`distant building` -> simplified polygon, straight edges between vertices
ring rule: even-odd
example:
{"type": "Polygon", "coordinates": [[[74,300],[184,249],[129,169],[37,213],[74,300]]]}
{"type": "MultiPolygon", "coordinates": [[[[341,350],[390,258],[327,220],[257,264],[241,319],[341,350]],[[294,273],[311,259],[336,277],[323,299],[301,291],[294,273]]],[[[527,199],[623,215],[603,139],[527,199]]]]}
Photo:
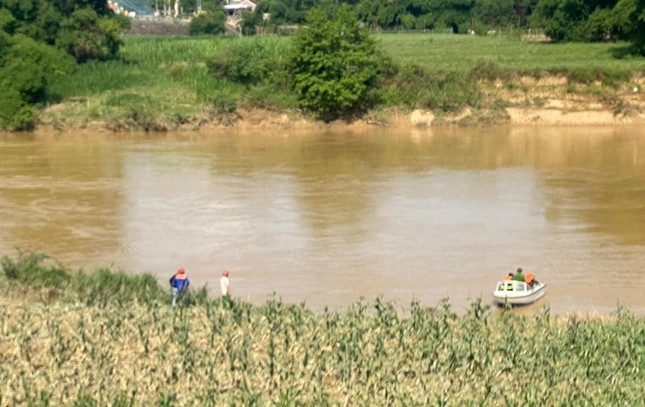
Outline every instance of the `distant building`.
{"type": "Polygon", "coordinates": [[[228,4],[224,5],[223,7],[227,15],[227,19],[225,25],[226,29],[230,32],[241,36],[242,34],[240,27],[240,22],[242,13],[247,12],[253,12],[256,7],[256,3],[249,0],[227,0],[228,4]]]}
{"type": "Polygon", "coordinates": [[[249,0],[228,0],[228,4],[223,6],[226,12],[229,17],[233,17],[235,16],[239,17],[243,12],[248,11],[253,12],[256,7],[256,3],[249,0]]]}

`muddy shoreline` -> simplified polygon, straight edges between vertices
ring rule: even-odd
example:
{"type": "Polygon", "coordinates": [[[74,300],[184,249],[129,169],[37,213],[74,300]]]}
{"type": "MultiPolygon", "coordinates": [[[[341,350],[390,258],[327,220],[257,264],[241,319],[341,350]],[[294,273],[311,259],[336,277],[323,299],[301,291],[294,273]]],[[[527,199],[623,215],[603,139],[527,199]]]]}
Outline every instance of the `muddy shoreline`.
{"type": "MultiPolygon", "coordinates": [[[[377,128],[416,129],[449,126],[467,126],[484,127],[496,125],[521,125],[610,126],[622,126],[645,125],[645,103],[641,103],[640,109],[627,115],[617,114],[607,109],[573,109],[548,107],[540,108],[512,107],[507,108],[502,112],[506,117],[502,120],[491,120],[480,111],[469,109],[450,115],[437,115],[433,111],[418,109],[411,111],[402,111],[395,108],[347,121],[339,120],[327,123],[310,118],[296,112],[278,113],[261,109],[239,110],[235,120],[225,121],[217,119],[209,121],[197,120],[178,125],[161,121],[153,128],[142,128],[136,125],[115,124],[99,120],[68,124],[62,127],[43,121],[39,122],[34,132],[40,133],[86,131],[113,132],[158,132],[187,131],[204,132],[233,130],[237,131],[267,129],[304,131],[329,130],[367,131],[377,128]]],[[[556,105],[559,101],[552,101],[551,105],[556,105]]]]}
{"type": "Polygon", "coordinates": [[[645,76],[637,76],[619,88],[598,92],[599,84],[570,84],[565,77],[550,76],[538,79],[527,77],[514,78],[512,87],[503,81],[481,82],[483,100],[478,108],[469,107],[453,113],[436,112],[426,109],[387,108],[369,112],[357,118],[326,123],[298,111],[276,111],[258,108],[237,109],[224,115],[205,110],[179,122],[163,117],[151,117],[142,122],[102,117],[89,118],[82,113],[82,101],[69,101],[48,107],[41,113],[35,131],[71,131],[86,130],[119,132],[142,131],[149,132],[266,129],[285,129],[309,131],[319,129],[345,129],[355,131],[369,130],[377,127],[410,128],[424,128],[436,126],[542,125],[578,125],[591,126],[645,125],[645,76]]]}

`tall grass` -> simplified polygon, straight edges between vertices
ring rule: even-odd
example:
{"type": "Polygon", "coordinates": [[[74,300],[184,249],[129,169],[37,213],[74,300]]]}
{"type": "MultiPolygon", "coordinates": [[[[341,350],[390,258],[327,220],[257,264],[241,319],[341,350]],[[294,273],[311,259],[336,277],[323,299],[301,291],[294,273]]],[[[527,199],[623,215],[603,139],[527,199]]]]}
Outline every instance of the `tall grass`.
{"type": "MultiPolygon", "coordinates": [[[[403,314],[391,304],[377,299],[371,303],[360,301],[342,311],[314,313],[302,305],[286,304],[275,298],[258,307],[240,301],[206,300],[189,307],[174,308],[155,301],[109,301],[94,306],[82,301],[0,305],[1,405],[10,405],[346,405],[643,405],[645,401],[642,385],[645,375],[645,321],[620,308],[615,315],[600,318],[552,316],[546,308],[538,316],[524,317],[508,311],[496,316],[483,302],[475,300],[464,315],[455,315],[447,301],[434,308],[424,307],[414,300],[403,314]]],[[[121,279],[94,275],[115,297],[130,298],[121,288],[121,279]]],[[[19,263],[28,271],[34,268],[33,258],[19,263]]]]}
{"type": "MultiPolygon", "coordinates": [[[[4,255],[0,260],[0,264],[4,277],[5,287],[11,287],[10,292],[17,292],[32,289],[45,293],[44,299],[63,301],[79,301],[88,305],[104,305],[111,303],[141,302],[150,304],[169,301],[170,297],[169,292],[163,289],[152,275],[147,274],[139,275],[128,275],[123,272],[116,271],[106,268],[101,268],[88,273],[82,270],[74,271],[41,253],[28,253],[20,252],[15,259],[4,255]]],[[[189,301],[202,300],[205,294],[198,289],[189,301]]]]}
{"type": "Polygon", "coordinates": [[[209,70],[208,64],[225,54],[232,58],[242,53],[245,58],[235,60],[235,65],[247,69],[252,61],[254,67],[273,59],[283,64],[288,52],[289,40],[282,38],[269,38],[235,39],[223,37],[144,37],[128,36],[117,60],[105,62],[94,62],[81,65],[72,76],[52,85],[52,93],[61,95],[66,105],[65,110],[55,110],[42,120],[63,127],[69,124],[87,123],[93,120],[101,120],[112,124],[115,129],[133,127],[154,130],[172,129],[181,125],[213,120],[220,116],[226,116],[240,104],[263,107],[291,108],[295,106],[294,97],[285,92],[284,76],[272,70],[265,81],[259,86],[252,87],[218,76],[209,70]],[[249,45],[256,47],[262,54],[242,52],[249,49],[249,45]]]}

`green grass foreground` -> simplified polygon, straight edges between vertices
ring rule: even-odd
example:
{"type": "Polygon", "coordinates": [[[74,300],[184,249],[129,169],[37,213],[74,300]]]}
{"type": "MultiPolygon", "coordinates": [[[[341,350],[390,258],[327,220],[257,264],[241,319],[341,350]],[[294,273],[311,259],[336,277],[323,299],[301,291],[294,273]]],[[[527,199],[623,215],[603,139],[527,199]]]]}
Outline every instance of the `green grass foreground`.
{"type": "MultiPolygon", "coordinates": [[[[52,93],[60,96],[62,103],[47,110],[40,116],[40,122],[57,128],[82,127],[92,122],[104,122],[112,129],[170,130],[182,126],[197,128],[206,123],[226,124],[235,119],[234,110],[238,108],[259,108],[281,112],[297,110],[297,100],[281,72],[267,76],[267,82],[252,85],[236,83],[210,73],[208,67],[215,55],[232,49],[228,62],[252,74],[271,55],[285,56],[290,52],[291,37],[177,37],[125,36],[119,59],[105,62],[91,62],[81,65],[72,76],[52,85],[52,93]],[[244,61],[236,61],[234,54],[246,51],[244,61]],[[264,53],[254,59],[251,49],[264,53]]],[[[611,88],[643,73],[644,58],[626,55],[627,43],[554,44],[523,41],[517,36],[476,36],[419,33],[415,34],[380,34],[375,36],[400,72],[382,92],[378,108],[396,107],[433,109],[439,111],[453,111],[467,106],[476,107],[492,105],[483,99],[479,81],[503,78],[509,87],[513,87],[514,76],[525,75],[536,77],[559,75],[569,78],[572,82],[590,84],[599,81],[608,88],[601,93],[614,92],[611,88]]],[[[572,86],[566,91],[573,92],[576,88],[572,86]]]]}
{"type": "Polygon", "coordinates": [[[29,289],[32,295],[45,289],[54,290],[57,300],[50,296],[30,304],[8,300],[0,305],[2,336],[0,346],[0,405],[146,406],[225,405],[366,405],[393,406],[438,405],[460,406],[475,405],[544,406],[567,405],[644,405],[642,385],[645,380],[645,321],[623,310],[606,317],[557,317],[544,310],[539,316],[525,317],[509,312],[493,315],[489,307],[476,300],[462,316],[451,311],[447,301],[436,308],[421,307],[415,300],[402,316],[392,305],[378,300],[370,304],[359,302],[341,311],[312,312],[303,305],[289,305],[273,299],[258,307],[242,302],[201,298],[186,306],[170,308],[168,292],[145,277],[99,271],[79,276],[59,265],[47,263],[43,256],[31,254],[2,259],[3,275],[0,281],[2,291],[29,289]],[[86,294],[99,291],[104,301],[88,300],[86,294]]]}

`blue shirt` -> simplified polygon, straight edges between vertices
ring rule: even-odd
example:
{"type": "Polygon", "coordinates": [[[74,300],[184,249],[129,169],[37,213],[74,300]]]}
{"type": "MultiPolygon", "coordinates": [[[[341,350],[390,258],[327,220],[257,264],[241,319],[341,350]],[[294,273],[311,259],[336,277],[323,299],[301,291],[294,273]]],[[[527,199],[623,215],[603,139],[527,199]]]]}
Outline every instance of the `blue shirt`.
{"type": "Polygon", "coordinates": [[[170,282],[171,286],[178,289],[179,291],[183,291],[184,290],[189,286],[190,282],[189,278],[184,274],[183,275],[179,274],[176,274],[171,277],[170,282]]]}

